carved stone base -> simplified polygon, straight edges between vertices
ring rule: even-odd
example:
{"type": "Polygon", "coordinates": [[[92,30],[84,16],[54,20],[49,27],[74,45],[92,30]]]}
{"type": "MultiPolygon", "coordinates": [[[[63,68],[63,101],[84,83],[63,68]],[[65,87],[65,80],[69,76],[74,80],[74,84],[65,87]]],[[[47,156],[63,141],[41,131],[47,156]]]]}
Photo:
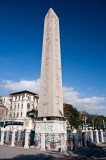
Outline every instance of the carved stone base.
{"type": "Polygon", "coordinates": [[[43,120],[45,121],[35,121],[35,141],[38,142],[38,146],[42,149],[42,148],[46,150],[56,150],[60,151],[60,150],[62,151],[66,149],[66,121],[50,120],[46,121],[46,119],[43,120]],[[38,135],[39,133],[39,137],[38,139],[38,135]],[[45,141],[45,145],[44,143],[45,141]]]}
{"type": "Polygon", "coordinates": [[[35,121],[35,132],[38,133],[66,133],[66,121],[52,120],[48,120],[44,119],[43,121],[35,121]]]}

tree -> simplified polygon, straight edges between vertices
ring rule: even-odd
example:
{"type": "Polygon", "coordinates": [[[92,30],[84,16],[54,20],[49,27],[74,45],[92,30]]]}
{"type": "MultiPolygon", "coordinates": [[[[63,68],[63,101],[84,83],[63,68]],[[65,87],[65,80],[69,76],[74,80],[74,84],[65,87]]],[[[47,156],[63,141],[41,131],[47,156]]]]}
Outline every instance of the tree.
{"type": "Polygon", "coordinates": [[[91,114],[85,111],[81,112],[80,111],[80,116],[82,120],[84,117],[87,117],[87,121],[86,119],[87,124],[89,124],[93,126],[95,128],[105,128],[106,117],[102,115],[96,114],[91,114]]]}
{"type": "Polygon", "coordinates": [[[32,110],[27,112],[27,116],[32,118],[33,120],[37,118],[38,116],[38,110],[36,109],[32,109],[32,110]]]}
{"type": "Polygon", "coordinates": [[[101,129],[105,128],[106,117],[102,115],[94,115],[94,126],[97,128],[103,128],[101,129]]]}
{"type": "Polygon", "coordinates": [[[71,104],[65,104],[63,105],[64,107],[64,116],[68,121],[70,125],[76,127],[74,128],[78,128],[81,123],[80,114],[77,109],[72,106],[71,104]]]}

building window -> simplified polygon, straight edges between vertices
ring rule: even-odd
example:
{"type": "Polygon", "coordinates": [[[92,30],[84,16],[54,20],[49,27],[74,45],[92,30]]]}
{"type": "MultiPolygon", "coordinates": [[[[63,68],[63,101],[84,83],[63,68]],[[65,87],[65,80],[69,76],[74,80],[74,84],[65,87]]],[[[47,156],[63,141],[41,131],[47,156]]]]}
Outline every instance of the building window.
{"type": "Polygon", "coordinates": [[[16,104],[14,107],[14,110],[16,110],[16,104]]]}
{"type": "Polygon", "coordinates": [[[37,109],[38,109],[38,105],[34,108],[37,109]]]}
{"type": "Polygon", "coordinates": [[[32,99],[30,98],[32,97],[28,96],[28,100],[32,99]]]}
{"type": "Polygon", "coordinates": [[[22,96],[22,101],[23,99],[23,94],[22,96]]]}
{"type": "Polygon", "coordinates": [[[18,105],[18,110],[19,108],[19,103],[18,105]]]}
{"type": "Polygon", "coordinates": [[[30,109],[30,104],[28,102],[27,107],[27,109],[30,109]]]}
{"type": "Polygon", "coordinates": [[[17,98],[15,95],[15,102],[17,98]]]}
{"type": "Polygon", "coordinates": [[[36,103],[38,103],[38,98],[36,98],[36,103]]]}
{"type": "Polygon", "coordinates": [[[34,109],[34,104],[32,104],[32,108],[34,109]]]}
{"type": "Polygon", "coordinates": [[[6,108],[6,117],[8,114],[8,110],[6,108]]]}
{"type": "Polygon", "coordinates": [[[21,118],[22,116],[22,111],[21,113],[21,118]]]}
{"type": "Polygon", "coordinates": [[[33,101],[35,101],[35,97],[33,97],[33,101]]]}
{"type": "Polygon", "coordinates": [[[15,112],[14,114],[14,119],[15,117],[15,112]]]}
{"type": "Polygon", "coordinates": [[[17,119],[19,116],[19,112],[17,112],[17,119]]]}
{"type": "Polygon", "coordinates": [[[23,103],[21,106],[21,109],[23,109],[23,103]]]}
{"type": "Polygon", "coordinates": [[[19,95],[19,99],[20,101],[20,97],[19,95]]]}
{"type": "Polygon", "coordinates": [[[4,99],[4,104],[5,102],[5,97],[4,99]]]}

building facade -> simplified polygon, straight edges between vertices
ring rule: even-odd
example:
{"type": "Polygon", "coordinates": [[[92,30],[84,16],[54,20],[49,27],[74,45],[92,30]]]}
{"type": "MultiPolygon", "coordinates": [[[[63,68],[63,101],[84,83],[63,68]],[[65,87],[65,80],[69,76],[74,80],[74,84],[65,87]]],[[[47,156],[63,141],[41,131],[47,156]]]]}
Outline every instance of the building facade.
{"type": "Polygon", "coordinates": [[[0,97],[0,120],[6,120],[7,118],[8,110],[4,105],[2,102],[2,99],[0,97]]]}
{"type": "Polygon", "coordinates": [[[31,128],[32,124],[33,126],[31,118],[27,116],[27,112],[33,110],[31,109],[36,109],[37,111],[38,107],[38,99],[39,99],[38,95],[32,92],[28,91],[20,91],[22,92],[18,92],[12,93],[7,96],[5,96],[1,97],[1,100],[3,104],[4,107],[5,105],[5,109],[6,107],[8,111],[5,119],[2,115],[2,120],[6,120],[17,121],[22,122],[24,123],[24,127],[25,129],[30,127],[31,128]]]}
{"type": "Polygon", "coordinates": [[[4,96],[0,96],[0,101],[3,107],[4,105],[7,111],[7,114],[4,116],[2,116],[2,120],[8,120],[10,116],[10,111],[12,99],[12,96],[10,95],[8,95],[4,96]]]}

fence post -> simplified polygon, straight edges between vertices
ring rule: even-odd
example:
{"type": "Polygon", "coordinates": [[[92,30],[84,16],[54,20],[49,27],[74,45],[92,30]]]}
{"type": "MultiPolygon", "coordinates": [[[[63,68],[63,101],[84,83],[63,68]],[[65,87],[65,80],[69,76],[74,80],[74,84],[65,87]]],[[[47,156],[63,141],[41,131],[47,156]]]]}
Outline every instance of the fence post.
{"type": "Polygon", "coordinates": [[[21,130],[18,130],[18,141],[20,141],[21,130]]]}
{"type": "Polygon", "coordinates": [[[12,130],[12,139],[11,146],[14,147],[15,145],[15,134],[16,130],[12,130]]]}
{"type": "Polygon", "coordinates": [[[66,133],[62,133],[64,134],[61,134],[61,151],[62,153],[66,153],[66,133]]]}
{"type": "Polygon", "coordinates": [[[6,130],[6,145],[8,143],[9,139],[9,130],[6,130]]]}
{"type": "Polygon", "coordinates": [[[99,143],[99,139],[98,130],[96,128],[95,132],[96,138],[96,143],[99,143]]]}
{"type": "Polygon", "coordinates": [[[101,143],[105,142],[104,141],[103,130],[101,128],[100,131],[101,143]]]}
{"type": "Polygon", "coordinates": [[[3,145],[4,143],[4,132],[6,131],[5,128],[1,128],[1,140],[0,145],[3,145]]]}
{"type": "Polygon", "coordinates": [[[41,149],[44,150],[45,150],[45,133],[41,133],[41,149]]]}
{"type": "Polygon", "coordinates": [[[74,145],[73,149],[76,150],[78,147],[78,140],[77,133],[75,134],[73,134],[73,141],[74,145]]]}
{"type": "Polygon", "coordinates": [[[25,149],[29,148],[29,138],[30,130],[26,130],[25,135],[25,143],[24,148],[27,148],[25,149]]]}
{"type": "Polygon", "coordinates": [[[89,130],[91,141],[91,142],[95,141],[93,139],[93,131],[91,130],[89,130]]]}
{"type": "Polygon", "coordinates": [[[87,141],[86,132],[84,131],[82,131],[82,135],[83,145],[85,148],[87,145],[87,141]]]}

